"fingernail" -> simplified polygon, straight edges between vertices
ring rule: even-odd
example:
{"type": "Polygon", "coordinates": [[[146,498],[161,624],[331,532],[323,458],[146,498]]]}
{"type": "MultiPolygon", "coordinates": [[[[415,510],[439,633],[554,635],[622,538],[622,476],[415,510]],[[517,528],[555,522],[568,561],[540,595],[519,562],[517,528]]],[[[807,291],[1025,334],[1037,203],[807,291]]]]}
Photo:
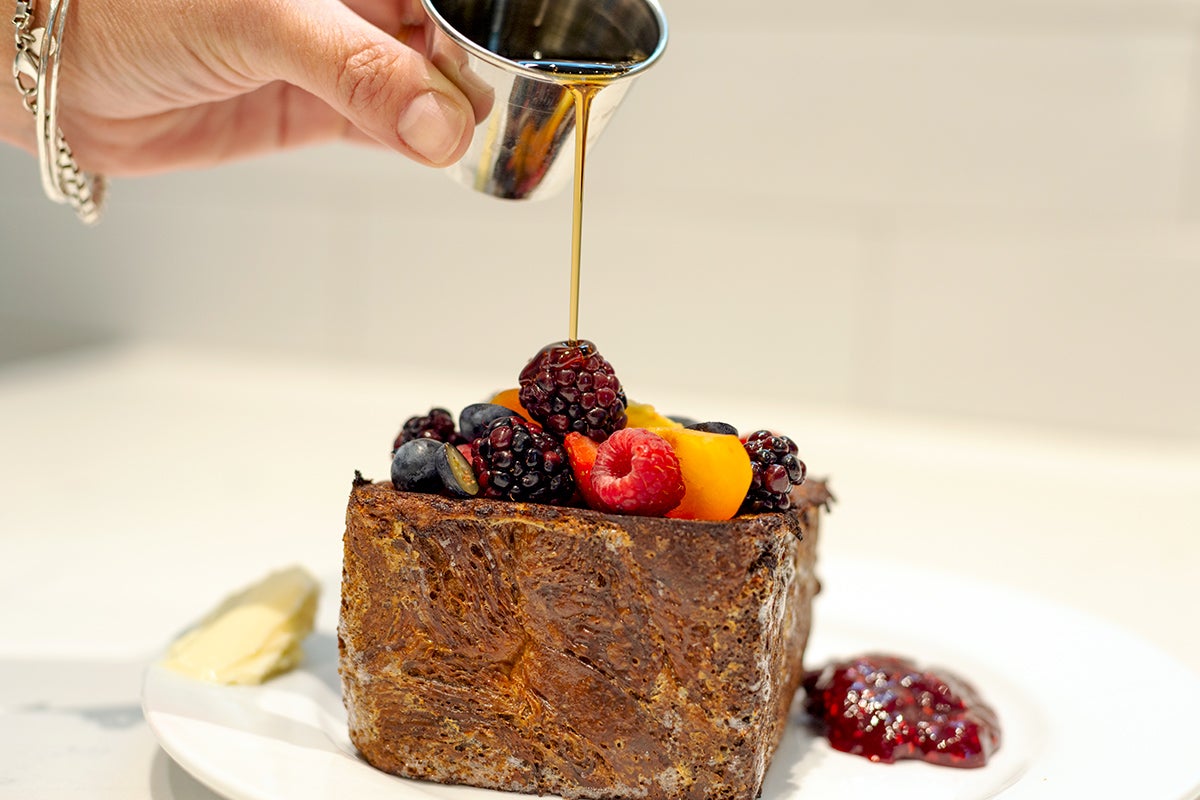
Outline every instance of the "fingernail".
{"type": "Polygon", "coordinates": [[[440,165],[449,161],[461,141],[466,125],[466,116],[457,104],[435,91],[428,91],[414,99],[402,113],[397,124],[397,133],[409,147],[433,163],[440,165]]]}

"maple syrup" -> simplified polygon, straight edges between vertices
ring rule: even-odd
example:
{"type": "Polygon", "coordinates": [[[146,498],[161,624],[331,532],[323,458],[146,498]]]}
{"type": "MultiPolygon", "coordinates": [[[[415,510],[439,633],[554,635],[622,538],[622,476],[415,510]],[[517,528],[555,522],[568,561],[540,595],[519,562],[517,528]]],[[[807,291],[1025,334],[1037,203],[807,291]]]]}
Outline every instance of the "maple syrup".
{"type": "Polygon", "coordinates": [[[571,276],[569,300],[569,332],[567,342],[578,341],[578,319],[581,261],[583,198],[589,118],[593,99],[608,84],[631,70],[639,62],[635,61],[612,62],[581,60],[553,60],[532,59],[517,62],[522,66],[554,75],[573,98],[575,121],[575,147],[573,193],[571,276]]]}

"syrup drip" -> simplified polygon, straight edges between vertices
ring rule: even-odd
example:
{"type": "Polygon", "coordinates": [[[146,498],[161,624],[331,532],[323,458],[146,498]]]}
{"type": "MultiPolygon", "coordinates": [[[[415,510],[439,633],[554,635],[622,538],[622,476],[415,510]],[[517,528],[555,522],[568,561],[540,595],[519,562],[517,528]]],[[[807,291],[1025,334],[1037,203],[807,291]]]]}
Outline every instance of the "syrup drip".
{"type": "Polygon", "coordinates": [[[573,194],[571,269],[569,303],[569,319],[568,342],[579,341],[578,326],[581,265],[584,182],[589,120],[593,99],[607,84],[629,71],[636,62],[614,63],[578,60],[527,60],[518,62],[523,66],[563,78],[563,85],[573,96],[575,117],[575,148],[573,194]]]}
{"type": "Polygon", "coordinates": [[[568,341],[573,342],[578,341],[578,320],[581,262],[584,176],[588,127],[591,104],[600,87],[594,84],[574,84],[568,87],[573,94],[575,103],[576,125],[575,169],[573,195],[572,245],[569,311],[569,328],[568,341]]]}

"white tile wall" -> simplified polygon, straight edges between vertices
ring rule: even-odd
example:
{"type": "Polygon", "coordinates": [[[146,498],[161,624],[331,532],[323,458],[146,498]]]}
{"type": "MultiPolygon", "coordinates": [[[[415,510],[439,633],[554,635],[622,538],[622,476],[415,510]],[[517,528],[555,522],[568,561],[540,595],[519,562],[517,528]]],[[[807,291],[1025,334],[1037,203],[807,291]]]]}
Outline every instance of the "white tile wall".
{"type": "MultiPolygon", "coordinates": [[[[785,396],[799,403],[835,404],[1200,439],[1200,277],[1200,0],[844,0],[755,0],[735,7],[712,0],[664,0],[674,33],[667,57],[633,91],[590,160],[581,332],[608,352],[635,398],[676,390],[785,396]]],[[[473,370],[488,387],[509,383],[520,359],[566,330],[569,199],[517,206],[479,197],[397,157],[335,146],[212,171],[116,183],[111,212],[102,227],[88,232],[36,197],[36,175],[24,154],[0,150],[0,315],[49,324],[380,363],[395,369],[441,365],[473,370]]]]}
{"type": "Polygon", "coordinates": [[[1029,219],[1169,216],[1175,212],[1181,192],[1180,164],[1189,147],[1193,42],[1189,31],[1131,34],[829,29],[679,36],[657,74],[649,75],[629,102],[654,98],[639,106],[643,123],[612,131],[629,151],[621,173],[628,182],[649,174],[687,195],[718,187],[730,194],[766,193],[787,200],[902,216],[947,214],[1029,219]],[[631,142],[650,131],[679,131],[688,135],[656,137],[655,143],[633,148],[631,142]],[[732,52],[729,70],[712,71],[712,53],[732,52]]]}
{"type": "Polygon", "coordinates": [[[1195,0],[1009,0],[999,3],[988,0],[829,0],[749,0],[734,7],[722,0],[661,0],[673,30],[690,32],[699,29],[762,29],[764,19],[771,26],[819,26],[832,24],[908,26],[927,30],[933,28],[965,28],[1084,29],[1117,28],[1125,30],[1190,24],[1200,19],[1200,3],[1195,0]]]}
{"type": "Polygon", "coordinates": [[[1166,224],[1110,230],[907,230],[897,235],[890,267],[888,306],[871,341],[881,345],[880,404],[912,410],[982,413],[1034,422],[1103,427],[1118,419],[1129,432],[1200,434],[1200,383],[1196,379],[1200,348],[1196,303],[1200,296],[1200,232],[1181,233],[1166,224]]]}

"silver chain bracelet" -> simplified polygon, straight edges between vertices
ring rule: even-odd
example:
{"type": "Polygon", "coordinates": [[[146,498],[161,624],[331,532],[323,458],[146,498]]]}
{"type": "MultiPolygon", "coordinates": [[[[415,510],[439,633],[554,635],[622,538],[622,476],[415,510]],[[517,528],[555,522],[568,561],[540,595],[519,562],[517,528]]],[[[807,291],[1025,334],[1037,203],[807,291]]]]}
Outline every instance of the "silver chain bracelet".
{"type": "Polygon", "coordinates": [[[34,115],[36,121],[38,153],[44,191],[54,202],[70,204],[84,223],[93,224],[98,221],[106,189],[106,181],[103,176],[86,173],[79,169],[72,152],[57,124],[57,97],[59,64],[69,0],[51,0],[46,27],[31,29],[35,0],[17,0],[14,18],[16,53],[13,65],[13,76],[26,108],[34,115]]]}

